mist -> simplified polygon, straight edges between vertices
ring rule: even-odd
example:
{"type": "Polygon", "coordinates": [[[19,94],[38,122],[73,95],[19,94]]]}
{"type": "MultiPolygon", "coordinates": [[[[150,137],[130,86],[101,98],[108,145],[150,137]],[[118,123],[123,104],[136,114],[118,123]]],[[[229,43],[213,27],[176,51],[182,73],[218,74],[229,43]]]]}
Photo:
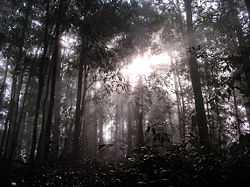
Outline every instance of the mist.
{"type": "Polygon", "coordinates": [[[2,186],[142,186],[207,186],[248,184],[250,164],[250,63],[249,59],[250,5],[248,0],[231,1],[221,0],[132,0],[128,1],[116,0],[87,0],[83,1],[73,0],[42,0],[38,1],[28,0],[13,1],[1,0],[0,5],[0,176],[2,186]]]}

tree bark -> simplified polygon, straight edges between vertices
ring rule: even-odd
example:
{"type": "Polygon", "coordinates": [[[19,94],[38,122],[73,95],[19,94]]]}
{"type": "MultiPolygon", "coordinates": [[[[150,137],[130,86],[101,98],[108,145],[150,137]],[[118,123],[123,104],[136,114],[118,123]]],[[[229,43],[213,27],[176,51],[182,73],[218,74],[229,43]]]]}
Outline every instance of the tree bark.
{"type": "Polygon", "coordinates": [[[48,116],[45,129],[44,142],[44,159],[48,161],[48,157],[50,145],[50,137],[52,124],[52,120],[54,108],[55,98],[55,94],[56,78],[58,73],[59,73],[57,68],[58,68],[59,57],[60,45],[60,27],[59,22],[58,25],[56,27],[56,32],[55,41],[56,43],[53,56],[52,59],[53,64],[52,73],[52,77],[50,91],[50,99],[48,112],[48,116]]]}
{"type": "Polygon", "coordinates": [[[6,62],[5,67],[4,75],[0,90],[0,109],[2,109],[2,104],[3,100],[6,87],[6,83],[8,72],[8,62],[6,62]]]}
{"type": "Polygon", "coordinates": [[[77,97],[75,115],[75,123],[73,141],[73,151],[72,155],[77,159],[81,158],[80,157],[80,142],[81,126],[81,109],[82,93],[83,75],[84,54],[84,48],[82,43],[80,55],[80,61],[78,73],[78,80],[77,93],[77,97]]]}
{"type": "Polygon", "coordinates": [[[44,83],[44,78],[45,80],[44,72],[45,74],[44,68],[46,57],[47,52],[48,48],[48,31],[49,13],[49,0],[47,0],[46,11],[46,19],[44,35],[44,44],[42,58],[40,59],[39,66],[39,75],[38,90],[37,94],[35,111],[35,115],[33,123],[32,143],[31,147],[30,158],[31,162],[33,162],[35,157],[35,152],[37,144],[37,138],[38,120],[39,115],[41,100],[43,91],[44,83]]]}
{"type": "Polygon", "coordinates": [[[39,138],[37,150],[36,160],[40,162],[42,160],[41,155],[42,157],[42,153],[41,152],[43,151],[42,144],[44,140],[45,124],[46,123],[48,106],[47,106],[49,94],[50,78],[51,72],[52,70],[51,66],[48,66],[46,71],[47,77],[45,88],[45,92],[43,100],[42,109],[42,120],[40,133],[39,138]]]}
{"type": "Polygon", "coordinates": [[[127,121],[127,147],[128,145],[127,150],[127,156],[129,156],[132,150],[132,120],[133,122],[132,117],[132,109],[130,101],[128,104],[127,117],[128,118],[127,121]]]}
{"type": "Polygon", "coordinates": [[[13,73],[12,78],[11,92],[10,101],[8,108],[8,111],[7,116],[5,120],[4,126],[5,128],[3,134],[3,136],[1,142],[1,154],[4,158],[5,157],[6,147],[6,146],[8,143],[8,138],[10,134],[10,119],[12,115],[13,111],[14,94],[15,93],[16,85],[17,84],[16,81],[17,81],[16,76],[17,76],[16,73],[13,73]]]}
{"type": "Polygon", "coordinates": [[[62,89],[61,90],[62,84],[62,78],[60,74],[61,66],[61,61],[59,58],[57,65],[57,69],[58,73],[56,75],[56,84],[55,97],[54,118],[54,125],[52,129],[52,151],[54,159],[57,160],[59,152],[60,131],[61,117],[61,112],[60,114],[61,108],[61,97],[62,97],[61,93],[62,89]]]}
{"type": "Polygon", "coordinates": [[[172,59],[171,65],[174,69],[174,75],[173,73],[174,79],[175,95],[176,95],[177,109],[178,120],[179,130],[180,138],[181,142],[184,142],[185,140],[185,133],[184,129],[185,129],[182,117],[183,116],[183,112],[181,110],[180,93],[179,87],[180,85],[178,86],[177,76],[178,72],[177,73],[176,62],[174,65],[173,60],[175,59],[172,59]]]}
{"type": "Polygon", "coordinates": [[[24,66],[18,79],[12,81],[15,81],[14,88],[15,86],[13,97],[11,103],[11,108],[12,108],[10,117],[9,126],[9,130],[7,138],[6,146],[5,151],[5,156],[3,156],[9,160],[11,160],[11,155],[13,143],[15,140],[15,134],[17,130],[17,118],[19,111],[19,105],[20,95],[23,83],[24,73],[26,68],[25,64],[24,66]]]}
{"type": "Polygon", "coordinates": [[[100,117],[98,123],[99,121],[98,125],[99,129],[99,134],[98,137],[99,135],[99,140],[98,144],[101,145],[105,144],[104,143],[103,134],[103,121],[102,116],[100,117]]]}
{"type": "Polygon", "coordinates": [[[241,132],[241,123],[238,111],[237,99],[234,87],[233,89],[233,101],[234,105],[235,115],[237,126],[237,128],[239,136],[239,138],[242,133],[241,132]]]}
{"type": "Polygon", "coordinates": [[[180,76],[178,71],[176,68],[176,75],[179,88],[180,94],[180,99],[182,108],[181,109],[181,117],[182,129],[183,127],[182,132],[182,136],[185,143],[186,129],[186,109],[184,97],[184,93],[183,88],[181,82],[180,76]]]}
{"type": "MultiPolygon", "coordinates": [[[[51,140],[50,135],[51,137],[52,119],[54,112],[55,95],[56,79],[58,72],[59,74],[57,67],[58,69],[60,46],[60,42],[61,26],[59,22],[60,21],[57,21],[55,31],[55,46],[52,58],[51,70],[52,69],[51,73],[50,92],[49,98],[48,113],[47,121],[46,121],[44,130],[42,133],[41,131],[42,135],[40,158],[40,162],[48,161],[48,157],[50,149],[51,140]]],[[[60,19],[62,8],[62,3],[60,0],[59,10],[57,19],[60,19]]]]}
{"type": "Polygon", "coordinates": [[[82,86],[83,68],[82,64],[78,65],[80,66],[78,72],[78,79],[77,96],[76,106],[75,117],[75,126],[74,130],[73,145],[73,154],[75,158],[79,157],[80,151],[80,141],[81,123],[81,119],[80,112],[81,104],[82,86]]]}
{"type": "Polygon", "coordinates": [[[16,126],[13,133],[14,134],[13,138],[14,136],[11,146],[10,154],[9,156],[11,160],[13,159],[15,154],[18,143],[19,136],[20,132],[20,130],[22,123],[25,111],[25,106],[29,90],[31,80],[32,76],[32,73],[36,58],[35,58],[33,62],[32,61],[32,66],[30,70],[28,78],[26,84],[24,94],[22,99],[22,103],[20,109],[19,114],[17,118],[17,123],[14,125],[16,126]]]}
{"type": "Polygon", "coordinates": [[[249,18],[250,20],[250,1],[249,0],[245,0],[245,2],[247,9],[249,18]]]}
{"type": "Polygon", "coordinates": [[[144,145],[144,141],[143,124],[143,98],[144,100],[143,95],[144,95],[143,91],[143,87],[142,78],[141,76],[138,84],[139,85],[138,90],[138,94],[137,98],[138,96],[137,106],[138,104],[137,108],[138,112],[137,110],[138,117],[137,115],[137,147],[140,147],[144,145]]]}
{"type": "Polygon", "coordinates": [[[89,68],[87,64],[85,62],[83,68],[84,73],[83,78],[83,88],[82,92],[81,107],[80,113],[81,117],[81,124],[82,128],[80,132],[82,134],[80,135],[82,138],[82,145],[83,149],[81,150],[82,149],[78,150],[81,152],[82,150],[85,155],[88,151],[88,143],[87,132],[86,115],[86,99],[88,87],[88,82],[89,68]]]}
{"type": "Polygon", "coordinates": [[[190,72],[190,74],[192,85],[194,96],[196,113],[196,117],[199,131],[199,138],[200,144],[206,147],[209,147],[209,140],[207,122],[205,112],[204,104],[201,87],[200,74],[198,70],[198,65],[195,54],[194,43],[193,27],[192,14],[192,5],[191,7],[192,0],[186,0],[184,1],[185,5],[187,22],[188,45],[189,51],[188,57],[190,72]]]}
{"type": "MultiPolygon", "coordinates": [[[[6,62],[4,77],[2,83],[0,90],[0,109],[2,109],[2,104],[4,96],[5,91],[5,87],[7,78],[8,70],[8,63],[6,62]]],[[[3,143],[5,139],[8,128],[8,127],[7,123],[4,123],[4,129],[2,135],[1,133],[0,149],[0,155],[1,155],[3,143]]],[[[8,116],[7,117],[8,119],[8,116]]]]}

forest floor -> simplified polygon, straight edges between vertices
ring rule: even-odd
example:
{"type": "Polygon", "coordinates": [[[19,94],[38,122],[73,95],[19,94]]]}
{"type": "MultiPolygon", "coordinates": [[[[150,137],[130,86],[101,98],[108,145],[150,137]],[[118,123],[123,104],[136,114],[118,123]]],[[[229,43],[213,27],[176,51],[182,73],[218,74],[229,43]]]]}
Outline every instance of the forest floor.
{"type": "MultiPolygon", "coordinates": [[[[1,178],[1,186],[32,186],[36,187],[51,186],[72,186],[76,187],[85,186],[143,186],[167,186],[171,187],[186,186],[246,186],[250,186],[250,148],[236,147],[231,153],[221,154],[211,152],[207,152],[201,149],[197,149],[187,150],[180,147],[160,153],[149,148],[144,147],[135,151],[130,157],[123,161],[104,164],[104,163],[81,161],[54,163],[49,166],[31,168],[27,165],[17,166],[12,169],[11,175],[7,178],[1,178]]],[[[3,177],[5,172],[3,166],[3,160],[0,166],[3,177]]]]}

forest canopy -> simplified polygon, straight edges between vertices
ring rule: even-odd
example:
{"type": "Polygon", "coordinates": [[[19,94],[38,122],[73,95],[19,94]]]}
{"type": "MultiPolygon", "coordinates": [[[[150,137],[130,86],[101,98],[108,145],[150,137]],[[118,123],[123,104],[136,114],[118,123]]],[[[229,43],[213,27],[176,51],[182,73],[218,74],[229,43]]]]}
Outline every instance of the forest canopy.
{"type": "MultiPolygon", "coordinates": [[[[126,186],[130,184],[146,185],[153,181],[157,184],[166,184],[176,186],[211,184],[204,182],[203,177],[214,178],[213,171],[217,172],[218,176],[227,176],[214,180],[221,183],[230,181],[233,173],[222,173],[221,167],[230,170],[240,162],[246,167],[238,172],[250,170],[250,93],[250,1],[246,0],[39,0],[1,0],[0,7],[0,169],[8,185],[26,184],[27,179],[35,186],[42,185],[54,175],[40,181],[35,177],[44,172],[49,175],[48,167],[56,171],[70,167],[75,175],[88,177],[87,168],[91,168],[91,176],[86,186],[96,185],[107,186],[120,183],[126,186]],[[180,171],[180,183],[171,184],[176,180],[168,171],[180,171]],[[209,166],[209,161],[213,162],[211,171],[203,170],[209,166]],[[113,182],[106,176],[116,176],[113,182]],[[179,170],[178,163],[182,163],[183,170],[179,170]],[[157,173],[152,173],[146,167],[150,168],[157,173]],[[81,166],[87,170],[78,170],[81,166]],[[230,165],[235,158],[235,165],[230,165]],[[46,169],[40,170],[40,165],[46,169]]],[[[79,185],[84,185],[84,179],[78,178],[75,182],[79,185]]],[[[55,180],[49,186],[58,186],[55,180]]],[[[247,171],[245,176],[244,180],[250,177],[247,171]]],[[[70,181],[67,185],[72,186],[74,182],[70,181]]],[[[64,177],[69,176],[63,171],[64,177]]]]}

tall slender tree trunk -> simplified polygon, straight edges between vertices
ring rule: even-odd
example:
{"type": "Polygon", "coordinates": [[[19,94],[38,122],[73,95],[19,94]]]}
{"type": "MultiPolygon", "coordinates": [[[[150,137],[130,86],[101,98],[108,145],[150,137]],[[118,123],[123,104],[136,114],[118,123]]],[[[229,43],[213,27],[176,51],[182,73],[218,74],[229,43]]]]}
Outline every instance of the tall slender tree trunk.
{"type": "MultiPolygon", "coordinates": [[[[8,71],[8,63],[6,62],[4,77],[2,83],[0,90],[0,109],[2,109],[2,104],[4,96],[6,83],[8,71]]],[[[0,156],[1,154],[3,144],[6,134],[6,133],[8,129],[7,123],[4,123],[4,129],[2,135],[1,133],[0,146],[0,156]]]]}
{"type": "Polygon", "coordinates": [[[180,101],[179,91],[177,86],[176,75],[174,75],[174,79],[175,91],[177,106],[178,123],[179,124],[180,134],[181,139],[183,140],[183,130],[181,116],[181,108],[180,110],[181,106],[180,101]]]}
{"type": "Polygon", "coordinates": [[[11,92],[10,101],[8,108],[8,111],[7,116],[5,120],[4,127],[5,125],[5,131],[4,129],[3,136],[1,142],[1,154],[4,158],[5,157],[6,147],[6,146],[8,143],[8,138],[10,134],[10,119],[13,113],[14,106],[13,108],[14,102],[14,95],[16,88],[16,83],[17,85],[16,81],[17,81],[16,75],[17,77],[16,73],[13,73],[12,78],[11,92]]]}
{"type": "Polygon", "coordinates": [[[218,147],[221,148],[222,148],[223,138],[223,133],[222,135],[224,127],[222,121],[221,123],[220,110],[218,102],[218,97],[216,97],[215,100],[215,109],[216,115],[215,113],[216,117],[216,126],[218,129],[218,133],[217,137],[218,141],[218,147]]]}
{"type": "Polygon", "coordinates": [[[137,110],[138,110],[137,113],[138,114],[137,119],[137,147],[140,147],[144,145],[144,141],[143,124],[143,112],[144,114],[143,107],[144,103],[143,102],[144,96],[142,95],[144,95],[143,91],[144,93],[143,86],[142,78],[141,76],[138,84],[139,86],[138,92],[140,93],[138,93],[137,110]]]}
{"type": "Polygon", "coordinates": [[[242,133],[241,132],[241,123],[238,110],[237,99],[234,87],[233,89],[233,97],[234,109],[235,115],[237,126],[237,127],[239,138],[242,133]]]}
{"type": "Polygon", "coordinates": [[[57,66],[58,73],[56,75],[56,86],[55,97],[55,101],[54,114],[55,112],[54,119],[54,125],[52,129],[52,151],[55,161],[58,157],[59,151],[59,147],[60,139],[59,141],[60,136],[61,112],[60,114],[61,108],[61,94],[62,88],[61,90],[62,82],[62,78],[60,74],[61,64],[61,60],[59,60],[57,64],[58,68],[57,66]]]}
{"type": "Polygon", "coordinates": [[[88,87],[88,82],[89,68],[87,64],[85,62],[84,64],[83,71],[84,69],[83,84],[82,96],[81,103],[81,123],[82,127],[81,134],[82,132],[81,136],[83,149],[82,148],[83,154],[86,154],[88,151],[88,143],[87,132],[86,115],[86,99],[88,87]]]}
{"type": "Polygon", "coordinates": [[[114,157],[116,164],[119,157],[118,152],[119,154],[119,142],[120,144],[119,140],[120,136],[119,138],[119,133],[120,117],[120,98],[119,101],[116,105],[115,108],[115,115],[114,119],[115,117],[114,121],[115,127],[114,142],[114,157]]]}
{"type": "Polygon", "coordinates": [[[175,91],[177,106],[178,123],[179,127],[180,138],[181,142],[184,142],[184,128],[182,118],[181,104],[180,99],[180,93],[177,80],[177,70],[174,63],[173,62],[174,59],[170,60],[172,61],[171,64],[174,69],[174,75],[173,73],[174,79],[174,83],[175,91]]]}
{"type": "Polygon", "coordinates": [[[174,136],[175,138],[175,130],[172,117],[172,112],[170,108],[168,111],[168,118],[169,124],[171,131],[171,133],[168,133],[169,141],[168,143],[172,143],[172,145],[175,141],[174,136]]]}
{"type": "MultiPolygon", "coordinates": [[[[27,112],[23,110],[23,113],[22,118],[20,123],[20,127],[23,127],[21,128],[20,128],[18,137],[18,141],[16,147],[16,151],[15,149],[14,155],[22,155],[22,151],[24,150],[28,152],[28,148],[27,150],[28,145],[27,147],[25,146],[26,142],[24,135],[26,127],[27,112]]],[[[28,100],[26,99],[26,103],[29,103],[27,102],[28,100]]],[[[12,159],[14,159],[13,157],[12,159]]]]}
{"type": "Polygon", "coordinates": [[[5,67],[5,69],[2,84],[1,82],[0,93],[0,110],[2,108],[2,104],[3,100],[6,87],[6,83],[8,72],[8,62],[6,62],[5,67]]]}
{"type": "Polygon", "coordinates": [[[73,157],[77,158],[75,159],[80,159],[81,147],[81,134],[84,123],[85,103],[86,91],[87,85],[87,76],[88,78],[87,70],[87,66],[85,62],[84,63],[85,57],[85,49],[86,51],[84,40],[82,37],[81,51],[80,54],[80,61],[78,73],[78,78],[77,97],[76,105],[75,118],[75,124],[73,140],[73,157]]]}
{"type": "Polygon", "coordinates": [[[250,1],[249,0],[245,0],[245,2],[247,9],[249,18],[250,20],[250,1]]]}
{"type": "Polygon", "coordinates": [[[78,73],[78,79],[77,96],[76,106],[75,117],[75,124],[73,140],[73,155],[75,158],[79,158],[80,154],[80,141],[81,123],[81,118],[80,114],[81,114],[80,110],[81,110],[82,87],[83,69],[83,65],[80,61],[78,73]]]}
{"type": "Polygon", "coordinates": [[[93,141],[94,139],[93,145],[91,145],[93,148],[93,159],[96,160],[97,148],[97,132],[98,120],[94,123],[93,134],[93,141]]]}
{"type": "Polygon", "coordinates": [[[33,162],[35,157],[35,152],[37,144],[37,138],[38,120],[41,102],[42,95],[43,91],[44,83],[45,76],[44,75],[45,71],[44,70],[45,61],[48,48],[48,34],[49,10],[49,0],[47,0],[46,11],[46,19],[44,35],[44,41],[43,46],[44,44],[42,58],[40,59],[39,66],[39,75],[38,90],[37,94],[35,111],[35,115],[33,123],[32,144],[31,147],[30,158],[31,162],[33,162]]]}
{"type": "Polygon", "coordinates": [[[20,108],[19,115],[17,115],[17,121],[15,125],[15,128],[13,134],[14,134],[13,137],[14,137],[11,145],[10,155],[9,156],[11,160],[12,160],[16,151],[16,150],[18,143],[19,136],[20,132],[20,130],[22,123],[25,112],[25,106],[29,90],[30,83],[31,81],[33,68],[36,60],[36,57],[32,63],[32,67],[30,69],[29,75],[27,80],[24,92],[24,94],[22,99],[22,103],[20,108]]]}
{"type": "Polygon", "coordinates": [[[19,110],[19,105],[20,95],[23,83],[25,68],[26,70],[26,66],[25,65],[22,69],[21,74],[20,74],[18,79],[14,82],[18,83],[14,86],[16,87],[14,94],[13,99],[11,106],[13,107],[12,111],[13,111],[12,115],[10,117],[9,128],[9,132],[7,138],[5,153],[5,158],[11,160],[11,155],[13,143],[15,140],[15,134],[18,128],[17,121],[17,117],[20,111],[19,110]]]}
{"type": "Polygon", "coordinates": [[[43,132],[40,133],[44,136],[42,136],[40,155],[40,160],[41,162],[48,161],[49,151],[50,153],[51,140],[50,136],[51,136],[52,123],[54,114],[55,94],[56,84],[56,79],[58,75],[56,74],[60,73],[60,70],[58,70],[58,66],[61,46],[60,45],[60,38],[62,31],[63,33],[62,27],[61,16],[62,18],[65,14],[67,10],[69,1],[60,0],[58,3],[58,8],[56,14],[56,20],[55,29],[54,34],[55,32],[54,46],[52,58],[51,69],[50,89],[48,109],[48,113],[47,118],[43,132]]]}
{"type": "Polygon", "coordinates": [[[180,99],[182,108],[181,109],[181,115],[182,129],[183,127],[182,131],[183,129],[182,134],[183,139],[185,142],[186,130],[186,110],[184,97],[184,93],[183,88],[181,82],[180,76],[178,71],[176,68],[176,75],[179,88],[180,94],[180,99]]]}
{"type": "Polygon", "coordinates": [[[24,14],[24,21],[22,27],[21,33],[20,42],[18,46],[18,55],[17,57],[13,75],[12,88],[14,88],[10,91],[12,91],[11,95],[10,108],[8,112],[8,118],[7,120],[9,124],[8,132],[7,135],[6,140],[4,157],[8,158],[10,161],[10,154],[12,142],[14,141],[14,133],[16,129],[16,123],[19,105],[20,92],[22,87],[23,77],[25,69],[25,63],[23,68],[21,67],[22,61],[23,63],[24,52],[23,48],[25,43],[25,40],[27,33],[28,26],[30,22],[29,18],[32,10],[32,0],[28,1],[27,7],[24,14]],[[18,77],[18,71],[20,71],[21,69],[21,75],[19,75],[19,80],[18,77]]]}
{"type": "Polygon", "coordinates": [[[48,111],[48,116],[45,129],[44,142],[44,159],[48,161],[48,157],[50,145],[50,139],[52,123],[52,119],[54,112],[55,95],[56,79],[58,73],[59,73],[57,68],[58,68],[59,57],[60,45],[60,27],[59,22],[57,26],[56,25],[56,30],[55,43],[56,41],[55,50],[52,59],[53,64],[52,69],[51,81],[50,94],[50,99],[48,111]]]}
{"type": "Polygon", "coordinates": [[[98,138],[99,136],[99,142],[98,143],[99,145],[103,145],[104,144],[103,133],[103,121],[102,116],[100,117],[98,123],[99,121],[98,125],[99,129],[99,133],[98,138]]]}
{"type": "Polygon", "coordinates": [[[193,24],[192,17],[192,5],[191,7],[192,0],[184,0],[186,12],[187,24],[188,44],[189,52],[188,57],[190,72],[190,74],[192,85],[194,96],[196,113],[196,117],[199,131],[199,138],[200,144],[206,147],[209,147],[209,140],[207,122],[205,112],[204,104],[201,87],[200,74],[198,70],[198,64],[196,59],[195,52],[196,51],[192,50],[195,46],[194,45],[193,24]]]}
{"type": "Polygon", "coordinates": [[[210,105],[209,98],[210,91],[212,87],[211,88],[211,83],[210,83],[212,78],[213,78],[213,82],[216,83],[217,79],[212,77],[216,77],[218,74],[218,72],[216,70],[211,73],[210,72],[209,70],[211,70],[208,62],[206,60],[204,63],[204,78],[203,76],[204,85],[206,92],[204,99],[205,99],[205,103],[206,109],[205,107],[207,119],[207,124],[209,128],[209,132],[210,144],[212,145],[216,145],[216,134],[217,132],[215,131],[216,129],[215,123],[213,121],[211,113],[212,113],[210,105]]]}
{"type": "Polygon", "coordinates": [[[132,117],[132,109],[130,101],[128,104],[127,119],[128,117],[127,122],[127,156],[129,156],[132,150],[132,120],[133,122],[132,117]]]}
{"type": "Polygon", "coordinates": [[[41,162],[42,158],[42,153],[41,153],[43,150],[42,144],[44,140],[45,126],[46,121],[47,117],[48,103],[49,91],[50,81],[50,77],[52,69],[51,66],[48,66],[46,71],[47,77],[45,88],[43,101],[42,108],[42,117],[41,128],[39,138],[37,150],[36,160],[40,162],[41,162]]]}
{"type": "MultiPolygon", "coordinates": [[[[56,25],[55,32],[55,45],[53,54],[52,58],[51,71],[50,93],[49,98],[48,112],[47,121],[46,120],[44,131],[41,132],[42,136],[41,148],[40,157],[40,162],[43,162],[48,160],[48,158],[50,147],[50,143],[51,137],[50,139],[51,134],[52,122],[52,118],[54,114],[55,93],[56,83],[56,79],[58,72],[59,74],[57,67],[58,69],[60,46],[60,36],[61,32],[59,20],[56,25]]],[[[58,16],[61,16],[61,11],[63,11],[61,5],[62,7],[62,2],[60,1],[58,16]]],[[[57,18],[60,19],[59,17],[57,18]]]]}

